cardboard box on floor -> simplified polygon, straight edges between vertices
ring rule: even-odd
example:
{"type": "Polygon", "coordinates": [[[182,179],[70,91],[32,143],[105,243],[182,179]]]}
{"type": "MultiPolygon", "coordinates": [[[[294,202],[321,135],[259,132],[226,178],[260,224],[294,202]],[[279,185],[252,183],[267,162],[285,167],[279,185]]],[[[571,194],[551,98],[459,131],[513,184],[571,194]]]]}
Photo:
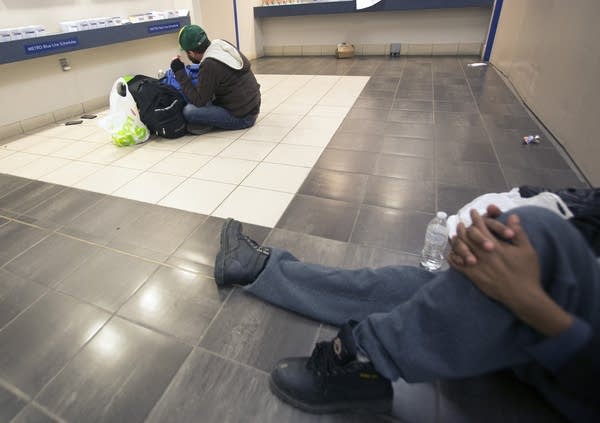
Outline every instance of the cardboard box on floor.
{"type": "Polygon", "coordinates": [[[354,55],[355,50],[354,45],[349,44],[345,43],[340,43],[342,44],[338,44],[335,52],[336,58],[340,59],[347,58],[352,58],[354,55]]]}

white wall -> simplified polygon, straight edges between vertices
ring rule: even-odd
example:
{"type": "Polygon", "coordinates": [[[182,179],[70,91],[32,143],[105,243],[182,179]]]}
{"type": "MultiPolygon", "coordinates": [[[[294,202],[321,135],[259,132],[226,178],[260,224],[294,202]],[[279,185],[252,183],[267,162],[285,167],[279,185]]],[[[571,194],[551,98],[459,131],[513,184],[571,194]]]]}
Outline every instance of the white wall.
{"type": "Polygon", "coordinates": [[[600,96],[600,84],[597,79],[600,74],[600,27],[596,22],[600,12],[600,2],[596,0],[578,0],[569,2],[562,0],[505,0],[502,11],[491,60],[510,80],[524,100],[567,150],[584,173],[593,184],[600,185],[600,143],[598,139],[600,124],[598,117],[598,103],[600,96]]]}
{"type": "Polygon", "coordinates": [[[490,8],[465,8],[463,9],[430,10],[352,13],[346,14],[314,15],[291,17],[262,18],[262,28],[263,42],[264,46],[281,45],[319,45],[346,42],[356,44],[376,44],[397,42],[406,43],[481,43],[486,35],[491,12],[490,8]]]}

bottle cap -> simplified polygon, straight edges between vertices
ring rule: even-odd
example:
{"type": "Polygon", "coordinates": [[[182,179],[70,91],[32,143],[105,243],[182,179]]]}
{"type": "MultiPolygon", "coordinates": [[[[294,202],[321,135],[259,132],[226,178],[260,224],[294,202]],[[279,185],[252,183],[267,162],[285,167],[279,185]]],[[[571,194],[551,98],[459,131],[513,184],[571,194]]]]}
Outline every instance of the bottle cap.
{"type": "Polygon", "coordinates": [[[447,214],[443,211],[438,211],[436,215],[436,217],[441,219],[445,219],[447,218],[447,214]]]}

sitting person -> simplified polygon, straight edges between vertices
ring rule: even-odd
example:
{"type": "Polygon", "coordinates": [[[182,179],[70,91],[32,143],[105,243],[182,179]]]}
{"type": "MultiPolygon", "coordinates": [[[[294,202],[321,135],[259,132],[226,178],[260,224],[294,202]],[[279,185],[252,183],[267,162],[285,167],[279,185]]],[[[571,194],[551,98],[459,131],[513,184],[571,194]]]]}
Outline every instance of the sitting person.
{"type": "Polygon", "coordinates": [[[586,241],[574,226],[554,213],[538,207],[520,207],[503,214],[496,206],[489,206],[485,217],[472,210],[472,225],[467,229],[461,222],[456,236],[451,239],[450,270],[436,273],[410,266],[391,266],[350,270],[300,262],[287,251],[261,246],[242,233],[241,222],[228,219],[221,230],[221,248],[215,260],[215,280],[219,286],[235,284],[264,300],[314,319],[342,327],[333,341],[317,343],[311,357],[286,358],[280,361],[271,374],[270,385],[273,392],[283,400],[308,412],[321,413],[360,410],[388,412],[394,396],[391,381],[402,378],[409,382],[430,381],[441,378],[464,378],[510,367],[521,380],[536,388],[558,411],[572,421],[600,421],[598,379],[600,367],[598,333],[600,326],[600,266],[586,241]]]}
{"type": "Polygon", "coordinates": [[[208,132],[214,127],[224,129],[243,129],[253,126],[259,114],[261,100],[260,87],[251,69],[250,62],[241,52],[228,42],[217,39],[211,42],[202,28],[196,25],[186,25],[180,30],[178,39],[181,47],[186,53],[189,60],[196,65],[201,63],[199,83],[194,85],[185,70],[185,66],[179,56],[173,59],[170,66],[183,93],[189,102],[183,110],[184,117],[188,122],[188,132],[198,135],[208,132]]]}

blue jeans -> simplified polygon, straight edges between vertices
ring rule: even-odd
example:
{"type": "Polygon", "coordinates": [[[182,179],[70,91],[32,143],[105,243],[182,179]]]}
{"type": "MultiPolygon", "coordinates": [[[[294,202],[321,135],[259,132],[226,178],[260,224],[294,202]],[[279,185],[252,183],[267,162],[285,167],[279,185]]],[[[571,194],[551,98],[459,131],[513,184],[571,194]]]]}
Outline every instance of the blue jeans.
{"type": "MultiPolygon", "coordinates": [[[[394,380],[401,377],[410,382],[428,381],[440,378],[459,378],[473,376],[500,369],[536,365],[525,349],[541,341],[542,337],[515,317],[507,308],[486,296],[463,275],[452,269],[436,274],[419,268],[406,266],[391,266],[375,269],[368,268],[352,270],[302,263],[286,251],[274,248],[265,268],[254,283],[245,287],[246,291],[272,303],[315,319],[340,326],[351,319],[359,321],[353,332],[359,348],[369,357],[378,371],[388,378],[394,380]]],[[[600,328],[600,299],[597,294],[600,290],[600,267],[585,240],[571,224],[548,210],[535,207],[523,207],[510,211],[520,216],[522,224],[539,256],[543,286],[555,301],[568,311],[589,322],[593,328],[600,328]]],[[[552,403],[556,395],[543,378],[528,380],[552,403]]]]}
{"type": "Polygon", "coordinates": [[[233,115],[226,109],[222,107],[216,106],[209,102],[205,106],[199,107],[188,103],[183,110],[183,115],[187,122],[197,124],[205,125],[223,129],[232,130],[244,129],[253,126],[257,118],[257,115],[249,115],[240,118],[233,115]]]}

